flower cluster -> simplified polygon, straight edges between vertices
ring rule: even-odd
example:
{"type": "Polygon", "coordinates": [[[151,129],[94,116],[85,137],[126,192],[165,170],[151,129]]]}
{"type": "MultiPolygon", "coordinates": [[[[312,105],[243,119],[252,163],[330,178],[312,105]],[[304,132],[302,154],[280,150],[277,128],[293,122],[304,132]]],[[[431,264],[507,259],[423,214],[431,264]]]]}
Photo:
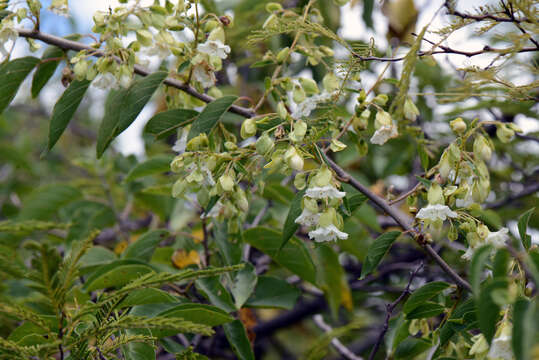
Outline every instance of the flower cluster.
{"type": "Polygon", "coordinates": [[[303,199],[302,204],[303,210],[299,217],[295,219],[296,223],[314,229],[308,232],[309,238],[313,239],[317,242],[344,240],[348,238],[348,234],[342,231],[343,221],[341,215],[337,213],[336,209],[342,198],[347,194],[337,189],[333,175],[327,166],[322,166],[311,178],[303,199]]]}

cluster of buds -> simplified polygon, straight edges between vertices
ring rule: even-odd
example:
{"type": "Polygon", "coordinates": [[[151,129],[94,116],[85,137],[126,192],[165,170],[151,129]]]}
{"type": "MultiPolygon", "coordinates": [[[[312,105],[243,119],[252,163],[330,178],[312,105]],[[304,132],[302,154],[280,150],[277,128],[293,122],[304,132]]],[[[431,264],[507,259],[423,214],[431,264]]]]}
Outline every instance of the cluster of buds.
{"type": "MultiPolygon", "coordinates": [[[[348,238],[348,234],[342,232],[343,224],[342,216],[336,211],[346,193],[337,189],[338,183],[334,178],[332,173],[327,166],[324,165],[310,176],[309,185],[306,190],[302,202],[302,212],[295,222],[312,229],[308,234],[310,238],[317,242],[332,241],[339,239],[343,240],[348,238]]],[[[305,185],[305,175],[297,175],[295,183],[301,187],[305,185]]]]}

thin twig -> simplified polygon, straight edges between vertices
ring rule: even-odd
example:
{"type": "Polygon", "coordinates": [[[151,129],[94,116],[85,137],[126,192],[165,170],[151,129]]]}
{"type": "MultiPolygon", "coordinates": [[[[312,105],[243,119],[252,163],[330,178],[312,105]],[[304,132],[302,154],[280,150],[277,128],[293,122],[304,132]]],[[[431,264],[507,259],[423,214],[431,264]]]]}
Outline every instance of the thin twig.
{"type": "MultiPolygon", "coordinates": [[[[363,360],[363,358],[354,354],[351,350],[346,347],[338,338],[332,338],[331,341],[332,346],[345,358],[351,360],[363,360]]],[[[321,314],[317,314],[312,318],[317,326],[326,333],[330,333],[333,329],[326,323],[325,323],[321,314]]]]}
{"type": "Polygon", "coordinates": [[[411,272],[409,280],[407,285],[405,289],[401,294],[395,301],[391,303],[386,305],[386,315],[385,319],[384,324],[375,344],[369,356],[368,360],[373,360],[388,330],[389,326],[389,321],[395,308],[410,292],[410,287],[412,282],[414,278],[417,274],[423,267],[423,263],[421,261],[414,271],[411,272]]]}

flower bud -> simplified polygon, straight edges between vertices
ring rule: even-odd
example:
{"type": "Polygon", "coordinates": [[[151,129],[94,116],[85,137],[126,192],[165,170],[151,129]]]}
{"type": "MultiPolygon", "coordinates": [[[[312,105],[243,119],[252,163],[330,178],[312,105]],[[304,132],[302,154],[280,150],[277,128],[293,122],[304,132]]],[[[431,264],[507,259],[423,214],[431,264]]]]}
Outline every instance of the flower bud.
{"type": "Polygon", "coordinates": [[[247,118],[242,124],[240,134],[243,139],[245,139],[255,135],[257,130],[256,121],[251,118],[247,118]]]}
{"type": "Polygon", "coordinates": [[[263,156],[265,156],[268,152],[272,150],[274,146],[274,142],[269,136],[266,132],[263,135],[259,137],[255,144],[255,146],[257,153],[263,156]]]}
{"type": "Polygon", "coordinates": [[[450,122],[450,126],[453,132],[454,132],[457,134],[461,134],[465,132],[467,128],[467,126],[463,119],[459,117],[455,119],[450,122]]]}
{"type": "Polygon", "coordinates": [[[334,51],[330,47],[323,45],[320,46],[320,51],[326,56],[333,57],[334,55],[334,51]]]}
{"type": "Polygon", "coordinates": [[[444,205],[445,203],[444,194],[443,196],[443,191],[439,184],[435,182],[433,182],[427,193],[428,202],[430,205],[434,205],[439,204],[444,205]]]}
{"type": "Polygon", "coordinates": [[[301,86],[296,84],[294,87],[293,94],[293,99],[295,103],[300,103],[304,101],[306,97],[306,94],[304,90],[301,86]]]}
{"type": "Polygon", "coordinates": [[[511,129],[508,127],[504,125],[498,125],[497,129],[496,134],[499,140],[503,143],[509,143],[512,139],[514,136],[515,132],[511,129]]]}
{"type": "Polygon", "coordinates": [[[484,240],[489,234],[489,230],[487,226],[483,224],[482,224],[478,226],[476,231],[479,237],[484,240]]]}
{"type": "Polygon", "coordinates": [[[208,146],[209,142],[206,133],[203,133],[189,140],[186,146],[186,150],[191,151],[197,151],[207,146],[208,146]]]}
{"type": "Polygon", "coordinates": [[[238,149],[238,146],[232,141],[226,141],[224,144],[225,149],[228,151],[233,151],[238,149]]]}
{"type": "Polygon", "coordinates": [[[279,11],[283,9],[281,4],[274,2],[269,2],[271,3],[267,3],[265,7],[266,11],[270,13],[277,11],[279,11]]]}
{"type": "Polygon", "coordinates": [[[507,126],[514,131],[518,133],[522,133],[523,131],[519,126],[513,123],[508,123],[507,126]]]}
{"type": "Polygon", "coordinates": [[[204,31],[206,32],[210,32],[219,26],[220,22],[216,21],[218,20],[211,20],[207,21],[204,25],[204,31]]]}
{"type": "Polygon", "coordinates": [[[339,79],[337,77],[333,72],[328,72],[324,77],[322,81],[323,86],[326,91],[330,93],[335,91],[339,89],[340,85],[339,79]]]}
{"type": "Polygon", "coordinates": [[[404,118],[410,121],[415,121],[418,115],[419,115],[419,111],[415,104],[414,104],[410,98],[407,98],[404,105],[404,118]]]}
{"type": "Polygon", "coordinates": [[[235,193],[234,194],[234,199],[238,208],[243,212],[247,212],[249,208],[249,204],[245,192],[242,188],[238,186],[235,193]]]}
{"type": "Polygon", "coordinates": [[[492,150],[488,142],[483,135],[478,135],[474,141],[473,147],[473,151],[475,155],[475,156],[486,161],[490,160],[492,154],[492,150]]]}
{"type": "Polygon", "coordinates": [[[379,110],[376,115],[375,120],[375,129],[377,130],[381,128],[383,126],[391,126],[392,122],[391,115],[385,111],[381,110],[379,110]]]}
{"type": "Polygon", "coordinates": [[[153,41],[153,36],[151,32],[147,30],[143,29],[141,29],[136,31],[136,33],[137,41],[144,46],[151,46],[153,41]]]}
{"type": "Polygon", "coordinates": [[[296,174],[294,181],[294,186],[299,190],[301,190],[305,188],[306,186],[306,174],[302,172],[300,172],[296,174]]]}
{"type": "Polygon", "coordinates": [[[300,78],[299,81],[302,87],[307,95],[310,96],[317,94],[320,92],[316,82],[312,79],[308,78],[300,78]]]}
{"type": "Polygon", "coordinates": [[[330,149],[334,152],[338,152],[344,150],[347,146],[347,145],[336,139],[332,139],[330,146],[330,149]]]}
{"type": "Polygon", "coordinates": [[[455,226],[454,227],[452,223],[451,225],[448,234],[448,238],[450,241],[454,241],[458,239],[458,232],[455,226]]]}
{"type": "Polygon", "coordinates": [[[373,99],[373,103],[374,103],[380,106],[384,106],[387,102],[388,100],[388,96],[385,94],[379,94],[373,99]]]}
{"type": "Polygon", "coordinates": [[[284,120],[287,118],[288,112],[284,103],[285,102],[280,101],[277,106],[277,113],[279,117],[283,120],[284,120]]]}
{"type": "Polygon", "coordinates": [[[488,196],[488,195],[490,191],[490,181],[485,179],[481,179],[479,180],[474,182],[472,186],[472,197],[475,202],[480,203],[484,202],[488,196]]]}
{"type": "Polygon", "coordinates": [[[219,41],[224,44],[225,42],[225,34],[223,28],[219,26],[220,27],[217,27],[211,31],[208,37],[208,40],[213,41],[219,41]]]}
{"type": "Polygon", "coordinates": [[[284,155],[284,158],[290,168],[295,170],[298,171],[303,171],[304,161],[302,157],[298,152],[295,147],[294,148],[293,146],[288,149],[284,155]]]}
{"type": "Polygon", "coordinates": [[[286,47],[279,51],[280,52],[276,55],[276,59],[278,63],[283,63],[288,56],[290,50],[289,47],[286,47]]]}
{"type": "Polygon", "coordinates": [[[307,125],[304,121],[300,120],[299,120],[295,122],[294,126],[294,130],[289,134],[289,138],[294,142],[298,142],[302,141],[307,131],[307,125]]]}
{"type": "Polygon", "coordinates": [[[225,173],[218,180],[220,185],[224,191],[229,192],[233,190],[235,184],[234,179],[230,174],[232,173],[225,173]]]}
{"type": "Polygon", "coordinates": [[[87,73],[88,69],[88,61],[84,60],[79,60],[74,66],[74,71],[75,77],[77,80],[81,80],[86,78],[87,73]]]}

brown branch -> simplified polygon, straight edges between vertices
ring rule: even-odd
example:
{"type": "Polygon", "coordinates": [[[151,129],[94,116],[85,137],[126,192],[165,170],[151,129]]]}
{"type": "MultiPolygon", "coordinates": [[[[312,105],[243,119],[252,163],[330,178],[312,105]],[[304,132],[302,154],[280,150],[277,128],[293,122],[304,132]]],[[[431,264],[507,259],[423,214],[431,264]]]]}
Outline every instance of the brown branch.
{"type": "Polygon", "coordinates": [[[510,22],[518,24],[522,22],[532,22],[528,18],[524,17],[525,18],[503,17],[497,16],[493,14],[487,13],[480,15],[474,15],[466,13],[461,12],[455,9],[450,6],[447,0],[444,5],[448,11],[449,14],[460,18],[469,20],[473,20],[478,22],[486,20],[493,20],[497,22],[510,22]]]}
{"type": "MultiPolygon", "coordinates": [[[[56,36],[38,31],[23,29],[19,29],[18,32],[19,36],[39,40],[66,50],[82,51],[83,50],[91,51],[92,55],[98,57],[107,56],[102,50],[97,50],[92,47],[82,43],[66,39],[56,36]]],[[[165,84],[171,86],[187,93],[192,96],[201,100],[207,103],[214,101],[214,98],[206,94],[200,93],[187,83],[187,84],[180,81],[180,80],[168,77],[164,81],[165,84]]],[[[246,117],[253,117],[255,114],[253,110],[232,104],[230,111],[239,115],[246,117]]],[[[139,65],[134,65],[134,72],[142,76],[146,76],[150,74],[150,71],[139,65]]],[[[118,57],[114,57],[117,61],[121,61],[118,57]]]]}
{"type": "MultiPolygon", "coordinates": [[[[334,337],[331,341],[332,346],[341,354],[343,358],[350,360],[363,360],[363,358],[354,354],[351,350],[346,347],[339,339],[334,337]]],[[[313,320],[318,327],[326,333],[330,333],[333,329],[326,323],[325,323],[321,314],[316,314],[313,318],[313,320]]]]}
{"type": "Polygon", "coordinates": [[[515,200],[534,194],[539,191],[539,182],[536,182],[526,187],[520,192],[516,194],[510,195],[506,198],[492,203],[486,204],[485,209],[492,209],[502,207],[509,204],[515,200]]]}

